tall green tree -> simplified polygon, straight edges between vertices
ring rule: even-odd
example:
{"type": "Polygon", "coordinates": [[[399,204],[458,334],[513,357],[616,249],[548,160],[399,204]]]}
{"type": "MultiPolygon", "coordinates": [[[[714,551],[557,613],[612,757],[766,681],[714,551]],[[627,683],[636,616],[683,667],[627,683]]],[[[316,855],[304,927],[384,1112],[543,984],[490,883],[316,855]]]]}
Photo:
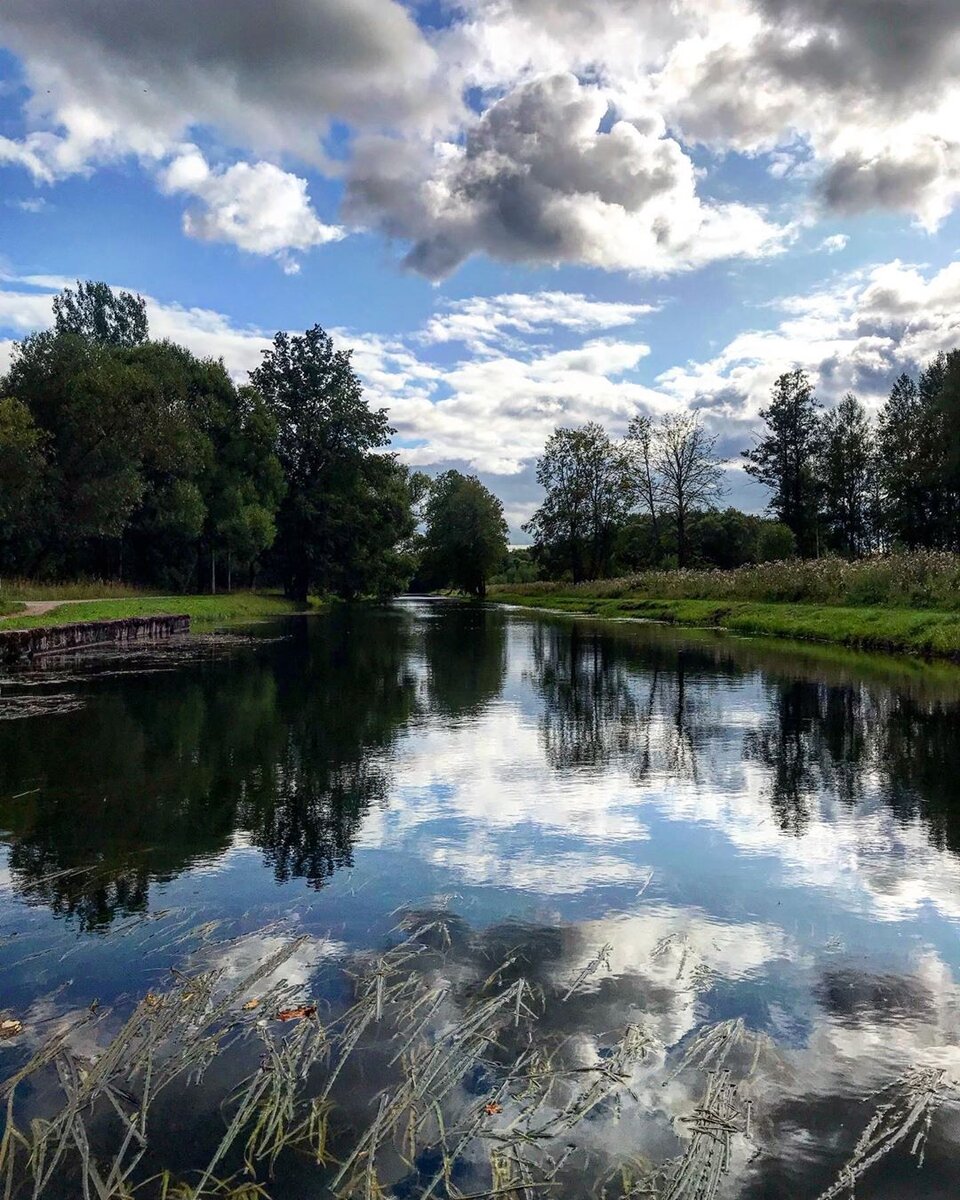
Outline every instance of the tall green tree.
{"type": "Polygon", "coordinates": [[[820,472],[822,491],[823,520],[827,542],[830,548],[849,558],[860,557],[872,548],[874,507],[875,451],[870,421],[863,406],[854,394],[848,392],[824,417],[820,472]]]}
{"type": "Polygon", "coordinates": [[[91,561],[99,567],[98,553],[122,533],[143,496],[143,399],[148,383],[137,367],[122,360],[114,349],[77,336],[50,331],[32,335],[15,347],[11,366],[2,390],[16,397],[29,411],[33,422],[43,434],[45,451],[44,493],[50,512],[37,566],[69,572],[81,570],[91,561]]]}
{"type": "Polygon", "coordinates": [[[54,327],[57,334],[71,334],[101,345],[130,347],[142,344],[148,337],[148,322],[145,303],[141,296],[124,291],[114,291],[105,283],[92,281],[82,282],[78,280],[76,289],[66,288],[53,301],[54,327]]]}
{"type": "Polygon", "coordinates": [[[706,433],[697,417],[681,414],[665,416],[655,431],[654,461],[662,504],[673,519],[677,543],[677,560],[680,567],[686,566],[690,556],[689,525],[691,515],[698,510],[711,509],[723,492],[723,471],[714,454],[716,438],[706,433]]]}
{"type": "Polygon", "coordinates": [[[769,406],[760,413],[766,424],[766,431],[753,448],[744,452],[746,472],[770,489],[769,512],[793,532],[799,552],[806,557],[818,551],[819,487],[816,468],[823,439],[818,406],[810,380],[801,369],[783,373],[776,381],[769,406]]]}
{"type": "Polygon", "coordinates": [[[926,544],[929,537],[930,485],[925,449],[928,438],[928,414],[915,381],[903,372],[895,382],[878,418],[876,436],[877,479],[879,498],[879,520],[887,542],[912,550],[926,544]]]}
{"type": "Polygon", "coordinates": [[[332,339],[317,325],[302,335],[279,333],[250,378],[277,424],[277,454],[288,486],[277,516],[276,561],[287,595],[304,602],[312,588],[347,596],[363,593],[371,585],[379,589],[396,562],[405,521],[397,519],[405,505],[409,515],[410,495],[403,470],[391,457],[374,453],[387,444],[391,432],[384,410],[372,410],[365,400],[348,351],[335,349],[332,339]]]}
{"type": "Polygon", "coordinates": [[[423,544],[423,562],[426,575],[440,584],[451,584],[480,598],[486,594],[487,581],[504,563],[507,552],[507,529],[501,502],[474,476],[465,476],[453,469],[438,476],[432,483],[424,512],[426,527],[423,544]]]}
{"type": "Polygon", "coordinates": [[[537,481],[545,492],[544,500],[524,529],[532,534],[540,557],[559,571],[568,571],[575,582],[600,577],[608,567],[614,547],[616,532],[630,508],[634,496],[631,460],[623,447],[615,443],[598,423],[591,422],[578,429],[559,428],[550,436],[537,463],[537,481]]]}
{"type": "Polygon", "coordinates": [[[955,350],[946,355],[940,355],[921,377],[921,395],[925,388],[935,415],[930,424],[938,435],[938,455],[936,460],[940,477],[937,491],[938,505],[936,510],[943,533],[943,544],[953,550],[960,550],[960,351],[955,350]]]}
{"type": "Polygon", "coordinates": [[[43,492],[46,467],[44,452],[44,435],[35,423],[27,406],[15,398],[0,396],[0,571],[25,571],[29,569],[45,517],[43,492]]]}

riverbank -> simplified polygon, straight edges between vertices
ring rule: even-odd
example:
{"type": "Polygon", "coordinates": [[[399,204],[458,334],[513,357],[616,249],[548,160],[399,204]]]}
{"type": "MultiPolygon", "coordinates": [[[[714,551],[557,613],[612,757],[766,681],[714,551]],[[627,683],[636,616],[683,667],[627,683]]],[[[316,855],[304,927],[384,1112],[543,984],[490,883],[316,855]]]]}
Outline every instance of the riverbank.
{"type": "MultiPolygon", "coordinates": [[[[36,628],[41,626],[88,621],[114,620],[124,618],[183,614],[190,617],[193,628],[262,619],[306,611],[304,607],[275,593],[235,592],[222,595],[150,596],[84,601],[62,601],[47,611],[32,613],[24,607],[0,620],[0,629],[36,628]]],[[[8,612],[15,602],[9,602],[8,612]]]]}
{"type": "Polygon", "coordinates": [[[745,634],[834,643],[857,649],[942,657],[960,660],[960,613],[930,609],[750,601],[719,601],[715,599],[666,599],[631,595],[591,596],[588,584],[570,590],[545,591],[541,584],[534,590],[492,588],[490,601],[574,614],[578,613],[606,619],[650,619],[683,626],[719,628],[745,634]]]}

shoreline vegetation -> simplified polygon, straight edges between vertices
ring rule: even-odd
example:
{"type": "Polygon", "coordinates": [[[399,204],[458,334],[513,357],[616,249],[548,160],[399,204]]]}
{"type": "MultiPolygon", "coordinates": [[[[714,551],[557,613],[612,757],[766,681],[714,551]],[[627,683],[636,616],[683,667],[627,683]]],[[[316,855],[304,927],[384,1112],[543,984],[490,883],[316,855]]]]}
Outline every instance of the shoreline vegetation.
{"type": "Polygon", "coordinates": [[[312,611],[316,603],[301,604],[276,593],[240,591],[221,595],[178,595],[166,596],[134,595],[116,598],[63,602],[57,607],[35,615],[13,607],[17,602],[5,596],[0,597],[0,630],[37,628],[43,626],[77,622],[111,620],[129,617],[175,615],[189,615],[194,627],[209,628],[221,623],[251,621],[312,611]]]}
{"type": "Polygon", "coordinates": [[[728,571],[708,570],[647,571],[623,578],[574,584],[542,582],[493,586],[489,594],[492,601],[607,619],[647,619],[683,626],[719,628],[737,633],[833,643],[856,649],[960,659],[960,556],[936,552],[916,552],[850,562],[838,558],[759,564],[728,571]]]}

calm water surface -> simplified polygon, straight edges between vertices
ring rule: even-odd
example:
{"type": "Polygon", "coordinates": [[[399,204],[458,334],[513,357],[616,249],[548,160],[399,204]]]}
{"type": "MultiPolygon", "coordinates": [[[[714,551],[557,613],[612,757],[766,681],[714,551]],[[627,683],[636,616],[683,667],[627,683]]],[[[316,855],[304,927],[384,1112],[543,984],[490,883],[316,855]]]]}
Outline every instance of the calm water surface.
{"type": "MultiPolygon", "coordinates": [[[[121,656],[88,655],[5,676],[0,685],[0,1008],[24,1019],[25,1034],[0,1044],[0,1077],[15,1071],[57,1021],[93,1002],[122,1005],[169,979],[170,967],[203,953],[238,971],[296,929],[313,937],[286,970],[314,996],[335,989],[335,965],[353,952],[389,946],[404,908],[455,915],[460,958],[487,961],[508,950],[535,981],[571,980],[609,946],[565,1010],[563,1037],[600,1042],[612,1031],[636,1022],[656,1048],[636,1084],[637,1110],[596,1114],[577,1135],[577,1161],[663,1160],[682,1151],[704,1072],[670,1072],[705,1024],[741,1018],[757,1049],[749,1066],[754,1125],[736,1141],[723,1196],[815,1198],[835,1177],[882,1098],[864,1099],[919,1066],[960,1078],[960,673],[934,667],[632,624],[612,625],[435,602],[403,601],[382,609],[354,608],[121,656]]],[[[865,1174],[858,1197],[956,1197],[960,1191],[960,1110],[948,1098],[933,1116],[921,1172],[906,1139],[865,1174]]],[[[581,1165],[567,1180],[563,1195],[587,1195],[601,1172],[581,1165]]],[[[325,1196],[315,1173],[284,1184],[278,1195],[325,1196]]]]}

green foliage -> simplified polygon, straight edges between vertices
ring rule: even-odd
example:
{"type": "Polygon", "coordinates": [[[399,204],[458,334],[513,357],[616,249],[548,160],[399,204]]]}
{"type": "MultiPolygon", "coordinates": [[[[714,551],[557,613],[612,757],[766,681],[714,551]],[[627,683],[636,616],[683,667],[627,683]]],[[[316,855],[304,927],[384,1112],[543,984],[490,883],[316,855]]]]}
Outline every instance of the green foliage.
{"type": "Polygon", "coordinates": [[[927,440],[928,413],[916,383],[908,374],[901,374],[894,384],[887,401],[879,416],[876,435],[880,522],[893,544],[913,550],[923,543],[928,525],[930,508],[929,481],[926,477],[924,445],[927,440]]]}
{"type": "Polygon", "coordinates": [[[875,458],[872,429],[865,410],[857,398],[850,392],[824,417],[820,473],[822,489],[821,499],[827,544],[832,550],[849,557],[858,557],[869,550],[873,541],[875,458]]]}
{"type": "Polygon", "coordinates": [[[693,521],[691,536],[697,561],[724,569],[740,567],[744,564],[757,561],[759,556],[758,543],[761,532],[767,523],[755,516],[743,513],[733,508],[728,508],[720,512],[715,511],[697,514],[693,521]]]}
{"type": "Polygon", "coordinates": [[[433,482],[424,508],[425,532],[423,542],[422,571],[434,587],[451,585],[479,597],[485,596],[487,580],[503,564],[507,551],[507,529],[501,502],[474,476],[465,476],[452,469],[440,475],[433,482]]]}
{"type": "Polygon", "coordinates": [[[782,561],[796,556],[796,538],[788,526],[776,521],[764,521],[757,537],[756,561],[761,563],[782,561]]]}
{"type": "Polygon", "coordinates": [[[852,561],[834,555],[817,560],[794,559],[745,565],[733,570],[703,569],[667,570],[645,570],[618,578],[590,582],[574,587],[564,583],[533,583],[523,589],[533,596],[562,593],[609,598],[632,596],[675,599],[752,600],[780,603],[804,603],[960,610],[960,556],[945,552],[925,551],[880,555],[852,561]]]}
{"type": "Polygon", "coordinates": [[[543,578],[542,569],[531,548],[525,547],[509,548],[499,571],[492,575],[489,581],[491,584],[508,585],[535,582],[543,578]]]}
{"type": "Polygon", "coordinates": [[[25,406],[43,439],[45,464],[41,483],[47,511],[40,562],[71,567],[80,560],[88,541],[118,537],[145,493],[142,475],[144,375],[112,349],[74,335],[45,332],[27,338],[15,348],[11,367],[2,388],[25,406]]]}
{"type": "Polygon", "coordinates": [[[537,481],[545,491],[544,501],[524,529],[533,535],[540,558],[555,570],[568,571],[575,582],[600,577],[609,567],[618,528],[629,511],[633,496],[631,462],[627,451],[612,440],[598,423],[591,422],[578,429],[559,428],[551,435],[537,464],[537,481]]]}
{"type": "Polygon", "coordinates": [[[43,494],[42,489],[46,465],[43,433],[37,426],[27,406],[14,397],[0,397],[0,561],[15,562],[18,555],[31,552],[42,527],[43,494]]]}
{"type": "Polygon", "coordinates": [[[771,490],[769,509],[773,515],[794,533],[800,554],[811,555],[817,551],[819,496],[817,466],[822,444],[822,429],[812,385],[803,371],[795,370],[781,375],[775,383],[770,405],[760,413],[768,429],[754,448],[744,452],[746,472],[771,490]]]}
{"type": "Polygon", "coordinates": [[[277,516],[276,563],[288,596],[303,601],[312,589],[347,597],[391,591],[399,585],[408,566],[403,547],[413,533],[412,496],[406,472],[392,456],[375,453],[388,442],[390,432],[384,410],[372,410],[365,400],[348,351],[335,349],[331,338],[317,325],[302,335],[279,333],[250,378],[277,426],[277,454],[288,487],[277,516]]]}
{"type": "Polygon", "coordinates": [[[78,281],[76,290],[67,288],[53,301],[56,334],[70,334],[98,344],[119,347],[131,347],[146,342],[148,335],[148,324],[145,303],[141,297],[124,291],[114,292],[104,282],[78,281]]]}
{"type": "Polygon", "coordinates": [[[250,386],[237,388],[221,361],[202,360],[177,344],[147,340],[146,310],[140,298],[91,282],[66,291],[55,300],[55,328],[19,343],[0,393],[0,472],[0,572],[47,578],[82,576],[129,578],[167,590],[230,587],[237,573],[249,584],[264,566],[283,579],[288,594],[302,600],[316,588],[344,595],[388,594],[402,587],[411,570],[412,506],[417,488],[392,456],[377,452],[390,437],[384,413],[369,409],[349,360],[318,327],[298,338],[279,333],[250,386]]]}

